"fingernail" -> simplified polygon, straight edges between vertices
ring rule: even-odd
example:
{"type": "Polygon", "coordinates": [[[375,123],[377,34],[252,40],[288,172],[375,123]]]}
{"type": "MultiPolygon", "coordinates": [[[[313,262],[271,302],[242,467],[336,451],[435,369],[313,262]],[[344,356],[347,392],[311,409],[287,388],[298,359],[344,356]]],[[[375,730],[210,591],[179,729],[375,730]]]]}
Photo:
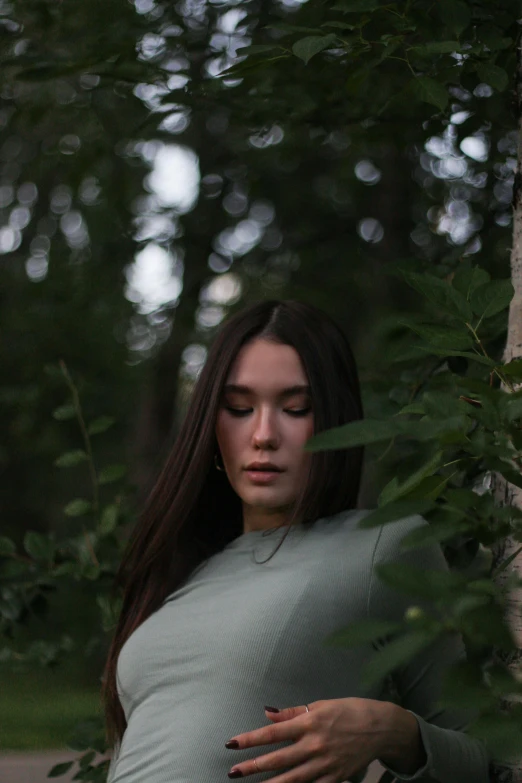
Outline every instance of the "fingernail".
{"type": "Polygon", "coordinates": [[[264,706],[265,711],[273,713],[278,713],[280,710],[278,708],[271,706],[264,706]]]}
{"type": "Polygon", "coordinates": [[[225,747],[229,749],[235,749],[239,748],[239,742],[236,740],[230,740],[225,743],[225,747]]]}
{"type": "Polygon", "coordinates": [[[229,771],[228,776],[230,778],[238,778],[243,776],[242,770],[238,769],[231,769],[233,770],[229,771]]]}

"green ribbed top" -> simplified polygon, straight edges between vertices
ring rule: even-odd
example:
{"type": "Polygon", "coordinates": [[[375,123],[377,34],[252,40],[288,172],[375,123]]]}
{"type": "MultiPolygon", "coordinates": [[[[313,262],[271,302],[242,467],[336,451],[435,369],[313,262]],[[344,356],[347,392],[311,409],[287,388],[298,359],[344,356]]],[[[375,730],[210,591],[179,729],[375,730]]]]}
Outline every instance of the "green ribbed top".
{"type": "MultiPolygon", "coordinates": [[[[359,529],[356,524],[368,511],[349,511],[318,520],[312,528],[292,527],[278,552],[266,564],[255,563],[271,553],[283,531],[253,531],[242,535],[197,568],[184,586],[168,596],[163,605],[132,634],[120,652],[117,670],[117,684],[128,725],[111,765],[108,783],[225,783],[230,766],[246,758],[258,757],[282,745],[230,751],[223,746],[230,737],[268,724],[262,705],[269,704],[280,708],[345,697],[385,698],[382,686],[367,688],[361,683],[361,670],[373,652],[369,644],[353,648],[327,647],[323,639],[353,620],[369,617],[401,619],[411,601],[372,577],[374,563],[408,562],[427,569],[448,569],[438,545],[402,552],[399,542],[411,529],[428,523],[416,516],[375,529],[359,529]]],[[[449,783],[488,783],[488,757],[482,744],[463,733],[467,715],[436,707],[436,700],[444,670],[464,652],[459,640],[449,637],[395,674],[402,705],[417,717],[428,761],[414,776],[396,774],[397,779],[449,783]]],[[[256,780],[270,780],[282,771],[257,775],[256,780]]]]}

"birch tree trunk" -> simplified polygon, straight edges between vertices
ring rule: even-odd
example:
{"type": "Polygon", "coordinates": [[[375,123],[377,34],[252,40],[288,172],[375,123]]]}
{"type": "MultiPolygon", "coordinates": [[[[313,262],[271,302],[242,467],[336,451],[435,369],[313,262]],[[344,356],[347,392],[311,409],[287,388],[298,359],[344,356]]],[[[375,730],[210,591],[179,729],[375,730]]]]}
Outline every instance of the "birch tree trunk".
{"type": "MultiPolygon", "coordinates": [[[[518,60],[516,76],[516,85],[518,120],[518,151],[514,187],[513,212],[513,243],[511,255],[511,277],[514,290],[514,296],[511,302],[509,312],[507,340],[503,359],[505,363],[522,358],[522,162],[522,44],[518,50],[518,60]]],[[[519,588],[510,592],[506,608],[506,617],[517,644],[517,650],[508,657],[502,656],[503,661],[516,673],[518,679],[522,674],[522,589],[519,588]]],[[[495,495],[499,504],[522,508],[522,490],[497,475],[495,479],[495,495]]],[[[498,783],[522,783],[522,749],[517,762],[507,767],[494,767],[492,779],[498,783]]],[[[498,544],[493,552],[493,567],[507,558],[520,548],[520,543],[509,536],[498,544]]],[[[497,578],[497,583],[502,587],[513,573],[522,579],[522,552],[513,561],[497,578]]]]}

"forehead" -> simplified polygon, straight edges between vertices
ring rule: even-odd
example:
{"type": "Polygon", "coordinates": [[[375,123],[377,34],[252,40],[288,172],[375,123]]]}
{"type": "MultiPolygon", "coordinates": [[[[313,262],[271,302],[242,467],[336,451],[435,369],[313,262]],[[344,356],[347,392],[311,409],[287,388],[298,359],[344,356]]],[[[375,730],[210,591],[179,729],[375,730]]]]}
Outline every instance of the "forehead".
{"type": "Polygon", "coordinates": [[[261,339],[255,339],[242,347],[232,365],[226,383],[254,387],[261,390],[303,384],[307,384],[308,380],[299,355],[293,347],[276,343],[261,339]]]}

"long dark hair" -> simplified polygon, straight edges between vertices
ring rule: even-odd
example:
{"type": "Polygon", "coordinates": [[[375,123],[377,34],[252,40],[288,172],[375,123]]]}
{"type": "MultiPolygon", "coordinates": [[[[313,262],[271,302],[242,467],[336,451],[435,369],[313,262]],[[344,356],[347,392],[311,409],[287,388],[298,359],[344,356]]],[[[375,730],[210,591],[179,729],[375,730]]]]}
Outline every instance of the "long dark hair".
{"type": "MultiPolygon", "coordinates": [[[[217,449],[215,430],[218,411],[229,370],[241,347],[257,336],[292,346],[300,356],[310,385],[315,433],[363,418],[357,370],[350,346],[345,336],[329,316],[309,304],[287,300],[263,302],[247,308],[231,317],[222,327],[209,352],[207,360],[194,389],[188,411],[177,438],[126,547],[116,578],[115,586],[123,591],[123,604],[106,663],[102,691],[105,704],[107,735],[110,744],[121,741],[126,723],[116,684],[116,665],[121,648],[136,628],[160,607],[166,597],[184,583],[195,568],[242,533],[241,503],[224,474],[215,469],[214,459],[217,449]]],[[[363,448],[312,453],[309,477],[296,502],[291,521],[298,519],[309,525],[319,518],[356,507],[361,475],[363,448]]]]}

